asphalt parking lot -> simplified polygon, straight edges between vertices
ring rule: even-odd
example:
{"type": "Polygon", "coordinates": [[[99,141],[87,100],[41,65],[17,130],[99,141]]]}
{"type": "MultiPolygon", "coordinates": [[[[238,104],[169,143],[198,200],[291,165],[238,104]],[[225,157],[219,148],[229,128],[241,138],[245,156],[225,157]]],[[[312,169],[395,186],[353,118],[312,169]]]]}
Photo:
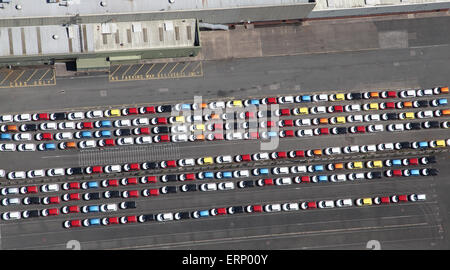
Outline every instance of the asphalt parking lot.
{"type": "Polygon", "coordinates": [[[56,85],[55,70],[52,68],[27,68],[25,69],[20,69],[12,70],[6,69],[0,70],[0,88],[15,88],[22,87],[45,86],[56,85]]]}

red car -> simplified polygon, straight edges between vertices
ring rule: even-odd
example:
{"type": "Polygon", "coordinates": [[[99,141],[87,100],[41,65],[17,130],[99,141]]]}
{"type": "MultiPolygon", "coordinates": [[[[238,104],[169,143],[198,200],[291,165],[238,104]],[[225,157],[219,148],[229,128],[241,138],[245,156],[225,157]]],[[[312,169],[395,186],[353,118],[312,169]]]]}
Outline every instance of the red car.
{"type": "Polygon", "coordinates": [[[40,133],[36,134],[36,140],[40,141],[41,140],[53,140],[53,135],[50,133],[40,133]]]}
{"type": "Polygon", "coordinates": [[[66,228],[81,227],[81,220],[70,220],[72,221],[68,221],[64,222],[64,227],[66,228]]]}
{"type": "Polygon", "coordinates": [[[305,152],[302,150],[298,150],[296,151],[290,151],[289,153],[289,157],[292,158],[301,157],[305,157],[305,152]]]}
{"type": "Polygon", "coordinates": [[[411,165],[419,165],[419,163],[418,158],[409,158],[408,160],[408,164],[411,165]]]}
{"type": "Polygon", "coordinates": [[[61,212],[66,214],[71,213],[79,213],[80,211],[80,210],[79,206],[73,205],[75,206],[65,206],[61,208],[61,212]]]}
{"type": "Polygon", "coordinates": [[[110,217],[108,218],[103,218],[107,221],[105,223],[101,222],[105,225],[119,224],[119,218],[117,217],[110,217]]]}
{"type": "Polygon", "coordinates": [[[268,97],[270,98],[264,98],[262,101],[263,104],[277,104],[277,98],[273,97],[268,97]]]}
{"type": "Polygon", "coordinates": [[[78,129],[93,129],[94,127],[92,122],[80,122],[82,123],[78,123],[77,126],[78,129]]]}
{"type": "Polygon", "coordinates": [[[291,109],[282,109],[278,110],[279,115],[282,116],[289,116],[291,115],[290,110],[291,109]]]}
{"type": "Polygon", "coordinates": [[[159,189],[149,189],[148,192],[149,196],[158,196],[159,194],[159,189]]]}
{"type": "Polygon", "coordinates": [[[249,132],[247,137],[247,134],[245,138],[248,139],[259,139],[259,133],[257,132],[249,132]]]}
{"type": "Polygon", "coordinates": [[[137,217],[135,216],[125,216],[127,217],[122,217],[120,220],[120,221],[122,224],[129,223],[136,223],[137,221],[137,217]]]}
{"type": "Polygon", "coordinates": [[[122,197],[125,198],[135,198],[139,197],[139,192],[136,190],[131,190],[129,191],[125,191],[122,193],[122,197]]]}
{"type": "Polygon", "coordinates": [[[282,120],[279,122],[279,126],[282,127],[290,127],[294,126],[294,121],[291,119],[287,120],[282,120]]]}
{"type": "Polygon", "coordinates": [[[97,173],[103,173],[103,167],[101,166],[92,166],[94,167],[89,167],[86,169],[86,173],[90,174],[97,173]]]}
{"type": "Polygon", "coordinates": [[[171,160],[167,161],[162,161],[160,165],[163,168],[173,168],[177,167],[177,164],[175,160],[171,160]]]}
{"type": "Polygon", "coordinates": [[[274,121],[266,121],[268,122],[264,122],[260,123],[262,124],[262,127],[264,127],[268,128],[273,127],[275,126],[274,121]]]}
{"type": "Polygon", "coordinates": [[[280,137],[294,137],[295,135],[293,130],[282,130],[284,131],[280,131],[280,137]]]}
{"type": "Polygon", "coordinates": [[[271,157],[272,159],[276,159],[287,158],[287,153],[285,152],[273,152],[272,154],[271,152],[271,157]]]}
{"type": "Polygon", "coordinates": [[[143,176],[145,177],[141,177],[140,181],[142,184],[151,183],[156,183],[157,181],[157,177],[155,176],[143,176]]]}
{"type": "Polygon", "coordinates": [[[115,146],[115,142],[114,139],[102,139],[104,140],[100,140],[99,145],[102,146],[115,146]]]}
{"type": "Polygon", "coordinates": [[[80,188],[80,183],[78,182],[71,182],[67,183],[64,183],[62,186],[63,189],[66,190],[80,189],[81,187],[80,188]]]}
{"type": "Polygon", "coordinates": [[[180,181],[191,181],[196,179],[196,177],[194,173],[190,173],[186,174],[181,174],[179,177],[180,181]]]}
{"type": "Polygon", "coordinates": [[[55,196],[51,197],[44,197],[42,200],[43,204],[59,204],[60,202],[60,198],[58,196],[55,196]]]}
{"type": "Polygon", "coordinates": [[[37,186],[24,186],[26,187],[21,187],[20,189],[20,193],[22,194],[26,194],[37,193],[38,191],[38,190],[37,186]]]}
{"type": "Polygon", "coordinates": [[[381,109],[395,109],[396,107],[394,102],[387,102],[385,103],[381,103],[380,106],[381,109]]]}
{"type": "Polygon", "coordinates": [[[382,92],[381,95],[382,98],[395,98],[397,97],[397,93],[394,91],[384,91],[386,92],[382,92]]]}
{"type": "Polygon", "coordinates": [[[79,193],[69,193],[71,194],[66,194],[62,195],[62,199],[65,201],[81,200],[80,199],[81,197],[79,193]]]}
{"type": "Polygon", "coordinates": [[[168,135],[157,135],[159,136],[155,136],[154,139],[155,142],[170,142],[170,136],[168,135]]]}
{"type": "Polygon", "coordinates": [[[140,113],[143,114],[156,113],[155,107],[153,106],[149,106],[145,107],[141,107],[139,110],[140,113]]]}
{"type": "Polygon", "coordinates": [[[366,127],[364,126],[352,126],[354,127],[350,127],[350,132],[353,133],[365,133],[366,131],[366,127]]]}
{"type": "Polygon", "coordinates": [[[215,211],[216,215],[226,215],[227,213],[227,212],[226,208],[216,208],[215,211]]]}
{"type": "Polygon", "coordinates": [[[390,202],[390,198],[388,197],[381,197],[380,200],[381,203],[385,204],[389,204],[390,202]]]}
{"type": "Polygon", "coordinates": [[[139,113],[137,108],[125,108],[127,109],[123,109],[122,112],[123,115],[135,115],[139,113]]]}
{"type": "Polygon", "coordinates": [[[103,180],[101,183],[102,186],[105,187],[115,187],[119,186],[119,181],[116,179],[110,179],[108,180],[103,180]]]}
{"type": "Polygon", "coordinates": [[[262,205],[252,205],[252,212],[263,212],[263,208],[262,205]]]}
{"type": "Polygon", "coordinates": [[[121,184],[125,186],[128,185],[134,185],[138,184],[138,182],[137,178],[124,178],[121,180],[121,184]]]}
{"type": "Polygon", "coordinates": [[[245,119],[251,119],[255,118],[255,113],[253,112],[245,112],[245,119]]]}
{"type": "Polygon", "coordinates": [[[42,212],[42,216],[55,216],[59,215],[59,210],[57,208],[54,208],[50,209],[43,209],[42,212]]]}
{"type": "Polygon", "coordinates": [[[343,112],[344,110],[343,106],[341,105],[337,105],[333,106],[330,106],[328,110],[330,112],[343,112]]]}
{"type": "Polygon", "coordinates": [[[49,120],[49,114],[47,113],[41,113],[34,115],[33,118],[34,121],[44,121],[49,120]]]}
{"type": "Polygon", "coordinates": [[[213,128],[213,130],[223,130],[223,125],[222,124],[214,123],[213,128]]]}
{"type": "Polygon", "coordinates": [[[329,129],[327,128],[318,128],[314,130],[314,134],[317,135],[328,135],[329,133],[329,129]]]}
{"type": "Polygon", "coordinates": [[[257,180],[257,183],[259,186],[274,185],[273,179],[261,179],[257,180]]]}
{"type": "MultiPolygon", "coordinates": [[[[401,176],[403,175],[401,170],[396,169],[398,170],[393,170],[391,171],[391,175],[387,174],[388,177],[396,176],[395,177],[401,176]]],[[[387,172],[389,172],[388,170],[387,172]]]]}
{"type": "Polygon", "coordinates": [[[134,131],[135,135],[149,135],[150,133],[150,128],[148,127],[145,127],[141,128],[136,128],[134,131]]]}
{"type": "Polygon", "coordinates": [[[312,201],[314,202],[306,202],[301,204],[303,209],[313,209],[317,208],[317,206],[316,202],[312,201]]]}
{"type": "Polygon", "coordinates": [[[155,125],[166,124],[168,123],[167,118],[163,117],[159,117],[155,118],[152,118],[150,122],[151,122],[151,124],[155,125]]]}
{"type": "Polygon", "coordinates": [[[130,163],[132,164],[128,164],[124,165],[124,170],[127,171],[138,171],[140,170],[140,166],[139,163],[130,163]]]}
{"type": "Polygon", "coordinates": [[[222,133],[215,133],[213,136],[213,140],[224,140],[224,137],[222,133]]]}
{"type": "Polygon", "coordinates": [[[310,177],[311,176],[301,176],[301,183],[310,183],[311,182],[310,177]]]}
{"type": "Polygon", "coordinates": [[[235,161],[237,162],[248,161],[252,161],[251,155],[249,154],[245,154],[243,155],[238,155],[235,157],[235,161]]]}
{"type": "Polygon", "coordinates": [[[391,202],[408,202],[408,199],[407,195],[396,195],[392,196],[391,200],[393,201],[391,202]]]}

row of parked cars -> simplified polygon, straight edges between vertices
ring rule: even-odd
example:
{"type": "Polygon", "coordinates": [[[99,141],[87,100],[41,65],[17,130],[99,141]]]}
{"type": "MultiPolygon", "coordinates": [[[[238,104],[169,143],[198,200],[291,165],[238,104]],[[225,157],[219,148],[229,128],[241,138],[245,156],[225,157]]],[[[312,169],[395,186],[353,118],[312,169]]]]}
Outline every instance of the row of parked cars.
{"type": "Polygon", "coordinates": [[[230,215],[248,213],[261,213],[266,212],[268,213],[286,211],[286,212],[304,210],[337,208],[357,206],[362,206],[408,202],[417,202],[426,200],[426,194],[396,194],[396,195],[361,198],[353,199],[349,198],[345,198],[334,200],[304,201],[269,204],[258,204],[242,206],[232,206],[181,212],[172,212],[153,214],[146,214],[135,216],[109,217],[101,218],[92,218],[81,220],[67,220],[62,223],[64,228],[69,228],[97,226],[102,225],[106,226],[110,225],[132,223],[142,223],[155,221],[162,222],[191,219],[196,219],[208,217],[230,215]]]}

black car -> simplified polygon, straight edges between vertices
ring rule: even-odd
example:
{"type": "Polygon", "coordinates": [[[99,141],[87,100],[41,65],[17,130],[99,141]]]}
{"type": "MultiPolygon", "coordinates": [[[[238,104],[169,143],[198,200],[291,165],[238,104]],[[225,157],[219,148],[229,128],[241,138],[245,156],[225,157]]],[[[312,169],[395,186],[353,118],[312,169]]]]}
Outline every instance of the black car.
{"type": "Polygon", "coordinates": [[[86,193],[83,195],[83,199],[86,200],[96,200],[100,199],[100,195],[97,191],[96,193],[86,193]]]}
{"type": "Polygon", "coordinates": [[[347,94],[347,99],[352,100],[358,100],[362,99],[362,94],[360,93],[351,93],[347,94]]]}
{"type": "Polygon", "coordinates": [[[400,143],[395,143],[395,148],[398,150],[402,149],[406,149],[411,148],[411,143],[409,142],[398,142],[400,143]]]}
{"type": "Polygon", "coordinates": [[[121,198],[120,192],[116,190],[111,190],[113,191],[105,191],[103,195],[105,199],[106,198],[121,198]]]}
{"type": "Polygon", "coordinates": [[[188,184],[180,186],[180,191],[184,192],[197,191],[197,185],[195,184],[188,184]]]}
{"type": "Polygon", "coordinates": [[[331,129],[331,133],[336,134],[347,134],[347,129],[344,127],[335,127],[331,129]]]}
{"type": "Polygon", "coordinates": [[[164,186],[166,187],[162,187],[161,186],[160,191],[162,194],[172,193],[176,193],[177,191],[177,190],[176,186],[164,186]]]}
{"type": "Polygon", "coordinates": [[[423,164],[436,163],[436,159],[435,156],[428,156],[430,157],[424,157],[424,159],[426,158],[426,163],[423,164]]]}
{"type": "Polygon", "coordinates": [[[165,126],[160,126],[158,127],[154,127],[152,130],[153,133],[156,134],[168,134],[170,131],[169,127],[165,126]]]}
{"type": "Polygon", "coordinates": [[[166,112],[171,112],[172,110],[172,106],[170,105],[162,105],[157,107],[157,112],[161,113],[166,112]]]}
{"type": "Polygon", "coordinates": [[[131,133],[131,129],[119,129],[117,130],[113,133],[117,136],[130,136],[132,132],[131,133]]]}
{"type": "Polygon", "coordinates": [[[185,219],[189,219],[190,217],[190,213],[188,212],[178,212],[180,213],[176,213],[174,216],[175,219],[178,220],[185,219]]]}
{"type": "Polygon", "coordinates": [[[258,111],[257,115],[259,119],[260,118],[270,118],[272,115],[272,111],[268,110],[266,111],[258,111]]]}
{"type": "Polygon", "coordinates": [[[420,101],[415,101],[414,104],[414,106],[419,108],[422,107],[428,107],[428,102],[425,100],[418,100],[420,101]]]}
{"type": "Polygon", "coordinates": [[[382,173],[378,171],[374,171],[376,172],[371,172],[367,173],[370,174],[371,178],[369,179],[378,179],[382,178],[382,173]]]}
{"type": "Polygon", "coordinates": [[[239,187],[242,188],[246,188],[253,187],[255,186],[254,181],[250,180],[245,180],[247,181],[240,181],[238,184],[239,187]]]}
{"type": "Polygon", "coordinates": [[[40,203],[40,198],[38,197],[27,197],[23,199],[23,204],[27,205],[30,204],[40,204],[41,202],[40,203]]]}
{"type": "Polygon", "coordinates": [[[409,130],[420,130],[421,128],[421,124],[419,123],[407,123],[405,126],[406,129],[409,130]]]}
{"type": "Polygon", "coordinates": [[[159,168],[159,164],[155,162],[147,162],[143,163],[142,167],[144,170],[157,169],[159,168]]]}
{"type": "Polygon", "coordinates": [[[120,208],[123,209],[135,209],[136,207],[136,202],[134,201],[128,201],[120,203],[120,208]]]}
{"type": "Polygon", "coordinates": [[[145,215],[140,215],[138,218],[139,222],[143,222],[154,221],[156,220],[156,218],[154,214],[143,214],[145,215]]]}
{"type": "Polygon", "coordinates": [[[20,129],[25,132],[26,131],[37,131],[37,125],[35,124],[23,124],[20,129]]]}
{"type": "Polygon", "coordinates": [[[26,218],[30,218],[39,217],[40,215],[40,211],[38,210],[27,210],[23,212],[23,217],[26,218]]]}
{"type": "Polygon", "coordinates": [[[163,182],[174,182],[178,180],[178,179],[177,175],[163,175],[160,177],[160,181],[163,182]]]}
{"type": "Polygon", "coordinates": [[[423,173],[421,174],[426,175],[436,176],[438,174],[438,170],[433,168],[425,168],[427,169],[423,169],[423,173]]]}
{"type": "Polygon", "coordinates": [[[54,113],[50,115],[50,119],[53,120],[64,120],[68,117],[67,116],[65,112],[57,112],[59,113],[54,113]]]}
{"type": "Polygon", "coordinates": [[[244,212],[244,208],[241,206],[232,206],[234,207],[230,207],[227,209],[229,214],[237,214],[242,213],[244,212]]]}
{"type": "Polygon", "coordinates": [[[229,124],[227,125],[232,127],[228,128],[229,129],[234,130],[239,130],[240,128],[240,127],[239,123],[235,122],[231,123],[224,123],[223,125],[225,130],[226,129],[228,129],[226,128],[227,124],[229,124]]]}
{"type": "Polygon", "coordinates": [[[429,129],[430,128],[439,128],[440,126],[439,122],[437,121],[425,121],[427,122],[423,122],[423,128],[429,129]]]}
{"type": "Polygon", "coordinates": [[[80,167],[77,167],[73,168],[69,168],[69,171],[68,169],[67,174],[72,175],[79,175],[83,174],[83,169],[80,167]]]}
{"type": "Polygon", "coordinates": [[[382,119],[385,120],[398,120],[399,118],[398,114],[396,113],[386,113],[382,115],[382,119]]]}

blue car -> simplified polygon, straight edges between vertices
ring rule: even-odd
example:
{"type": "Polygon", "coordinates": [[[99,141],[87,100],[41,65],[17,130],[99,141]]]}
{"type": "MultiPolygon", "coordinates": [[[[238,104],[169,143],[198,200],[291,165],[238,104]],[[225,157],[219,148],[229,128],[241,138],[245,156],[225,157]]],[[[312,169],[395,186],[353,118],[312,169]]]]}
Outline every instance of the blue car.
{"type": "Polygon", "coordinates": [[[274,131],[269,131],[271,132],[267,132],[267,138],[278,137],[278,133],[274,131]]]}
{"type": "Polygon", "coordinates": [[[1,135],[0,133],[0,140],[11,140],[12,138],[11,134],[6,133],[2,133],[1,135]]]}
{"type": "Polygon", "coordinates": [[[83,213],[98,212],[100,211],[100,209],[98,205],[89,205],[91,206],[86,206],[82,207],[82,211],[83,213]]]}
{"type": "Polygon", "coordinates": [[[180,106],[180,110],[191,110],[191,104],[181,104],[180,106]]]}
{"type": "Polygon", "coordinates": [[[81,132],[80,133],[80,138],[91,138],[93,137],[91,132],[89,131],[83,131],[81,132]]]}
{"type": "Polygon", "coordinates": [[[301,98],[301,101],[304,102],[311,102],[311,96],[307,95],[303,95],[301,98]]]}
{"type": "Polygon", "coordinates": [[[326,175],[320,175],[322,176],[318,176],[318,181],[321,182],[328,182],[328,176],[326,175]]]}
{"type": "Polygon", "coordinates": [[[260,101],[257,99],[252,99],[248,101],[248,104],[251,105],[260,105],[260,101]]]}
{"type": "Polygon", "coordinates": [[[402,161],[398,159],[394,159],[393,161],[392,159],[392,165],[395,166],[402,166],[402,161]]]}
{"type": "Polygon", "coordinates": [[[91,182],[86,182],[82,183],[82,188],[85,189],[99,188],[99,185],[97,181],[89,181],[91,182]]]}
{"type": "Polygon", "coordinates": [[[55,150],[56,149],[56,145],[53,143],[43,143],[38,145],[38,149],[41,151],[55,150]]]}
{"type": "Polygon", "coordinates": [[[209,215],[209,211],[207,210],[201,210],[203,211],[199,211],[199,217],[208,217],[209,215]]]}
{"type": "Polygon", "coordinates": [[[411,169],[410,171],[410,175],[413,176],[420,176],[420,170],[416,169],[411,169]]]}
{"type": "Polygon", "coordinates": [[[254,169],[253,172],[254,175],[268,175],[269,173],[269,169],[267,168],[261,168],[257,169],[254,169]]]}
{"type": "Polygon", "coordinates": [[[99,137],[108,138],[112,136],[111,131],[107,130],[102,130],[100,131],[96,131],[95,133],[95,137],[99,137]]]}
{"type": "Polygon", "coordinates": [[[423,142],[419,142],[418,144],[419,148],[427,148],[428,146],[428,142],[424,141],[423,142]]]}
{"type": "Polygon", "coordinates": [[[107,128],[112,127],[112,124],[110,120],[103,120],[101,121],[100,121],[98,125],[95,126],[98,128],[107,128]]]}
{"type": "Polygon", "coordinates": [[[216,178],[220,179],[225,178],[232,178],[233,176],[232,172],[227,171],[225,172],[217,172],[216,174],[216,178]]]}
{"type": "Polygon", "coordinates": [[[433,106],[445,106],[449,103],[448,102],[446,98],[440,98],[442,99],[437,99],[432,101],[431,104],[433,106]]]}
{"type": "Polygon", "coordinates": [[[86,226],[91,226],[100,225],[100,219],[98,218],[92,218],[90,219],[86,219],[83,221],[83,225],[86,226]]]}
{"type": "Polygon", "coordinates": [[[214,179],[214,173],[212,172],[201,172],[198,174],[198,178],[201,179],[214,179]]]}
{"type": "Polygon", "coordinates": [[[314,171],[323,171],[324,170],[324,166],[322,165],[315,165],[314,167],[314,171]]]}

